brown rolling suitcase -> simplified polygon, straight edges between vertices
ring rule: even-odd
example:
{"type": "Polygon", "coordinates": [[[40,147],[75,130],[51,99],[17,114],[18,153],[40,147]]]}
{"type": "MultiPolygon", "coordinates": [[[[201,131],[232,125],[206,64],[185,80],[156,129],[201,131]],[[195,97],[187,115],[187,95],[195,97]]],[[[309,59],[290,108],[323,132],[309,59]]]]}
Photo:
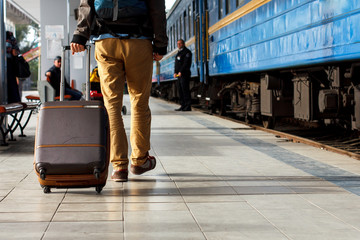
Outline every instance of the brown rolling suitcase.
{"type": "MultiPolygon", "coordinates": [[[[107,182],[109,159],[109,144],[108,121],[105,107],[101,101],[89,101],[89,81],[87,81],[87,86],[86,101],[70,101],[48,102],[42,104],[39,114],[36,132],[35,147],[35,170],[40,184],[43,188],[44,193],[49,193],[52,188],[94,187],[99,194],[107,182]]],[[[63,100],[64,92],[64,77],[62,73],[61,82],[60,99],[63,100]]],[[[70,48],[66,46],[63,51],[63,60],[65,56],[65,51],[70,48]]],[[[89,46],[87,50],[89,64],[89,46]]],[[[89,76],[89,65],[87,71],[87,76],[89,76]]],[[[64,66],[61,71],[64,72],[64,66]]]]}

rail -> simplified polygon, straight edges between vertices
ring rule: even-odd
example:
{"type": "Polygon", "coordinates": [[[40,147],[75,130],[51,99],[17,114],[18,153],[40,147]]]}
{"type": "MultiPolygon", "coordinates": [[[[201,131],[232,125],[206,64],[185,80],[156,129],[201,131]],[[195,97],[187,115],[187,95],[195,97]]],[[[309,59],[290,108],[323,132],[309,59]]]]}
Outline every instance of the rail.
{"type": "MultiPolygon", "coordinates": [[[[218,117],[224,119],[246,125],[254,129],[255,130],[259,130],[273,134],[279,138],[283,138],[293,142],[306,144],[314,147],[333,152],[348,156],[358,160],[360,160],[360,140],[359,136],[350,136],[346,137],[341,134],[334,132],[333,133],[334,136],[342,136],[342,139],[337,139],[325,136],[325,134],[319,134],[325,139],[321,140],[316,140],[315,133],[315,129],[308,129],[308,137],[301,136],[280,130],[269,129],[255,124],[251,124],[243,121],[226,116],[222,116],[218,115],[218,117]],[[311,134],[312,136],[313,139],[311,139],[311,134]]],[[[191,109],[205,113],[210,114],[209,111],[199,108],[194,107],[191,109]]],[[[304,135],[306,135],[306,131],[302,130],[298,132],[300,132],[304,135]]]]}

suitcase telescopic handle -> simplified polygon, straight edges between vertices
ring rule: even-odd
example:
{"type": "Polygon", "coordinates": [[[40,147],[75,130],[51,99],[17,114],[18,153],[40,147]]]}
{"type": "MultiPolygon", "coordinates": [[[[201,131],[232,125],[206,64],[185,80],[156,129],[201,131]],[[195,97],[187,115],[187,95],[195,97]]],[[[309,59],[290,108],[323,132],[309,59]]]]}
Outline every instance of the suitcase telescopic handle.
{"type": "MultiPolygon", "coordinates": [[[[63,46],[62,53],[61,75],[60,90],[60,101],[64,101],[65,89],[65,64],[63,64],[65,61],[65,52],[69,50],[71,50],[70,46],[63,46]]],[[[89,101],[90,99],[90,56],[91,48],[90,44],[85,46],[87,54],[86,67],[86,91],[85,98],[86,96],[86,101],[89,101]]]]}

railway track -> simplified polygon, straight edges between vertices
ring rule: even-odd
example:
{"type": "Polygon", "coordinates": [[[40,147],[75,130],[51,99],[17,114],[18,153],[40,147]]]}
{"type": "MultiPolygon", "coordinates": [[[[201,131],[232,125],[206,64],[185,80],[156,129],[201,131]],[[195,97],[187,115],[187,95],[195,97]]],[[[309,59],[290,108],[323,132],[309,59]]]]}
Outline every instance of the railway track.
{"type": "Polygon", "coordinates": [[[276,124],[275,129],[270,129],[266,128],[259,124],[250,124],[246,122],[232,117],[226,116],[222,116],[210,113],[209,110],[205,110],[201,108],[197,107],[193,107],[194,110],[200,111],[207,114],[215,115],[221,118],[240,123],[248,126],[255,129],[267,132],[274,134],[277,138],[284,138],[290,141],[294,142],[307,144],[318,148],[337,153],[349,156],[355,159],[360,160],[360,138],[358,133],[347,131],[339,127],[331,127],[313,128],[303,127],[289,123],[285,121],[276,124]]]}

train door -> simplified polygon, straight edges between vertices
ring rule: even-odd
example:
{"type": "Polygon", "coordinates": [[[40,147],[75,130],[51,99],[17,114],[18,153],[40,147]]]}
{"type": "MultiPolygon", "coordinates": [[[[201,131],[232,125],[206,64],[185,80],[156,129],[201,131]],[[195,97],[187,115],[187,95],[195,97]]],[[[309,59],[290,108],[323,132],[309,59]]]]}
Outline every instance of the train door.
{"type": "Polygon", "coordinates": [[[219,97],[217,95],[218,90],[219,92],[218,82],[215,78],[210,78],[209,73],[209,61],[210,57],[209,40],[209,15],[208,0],[198,0],[196,7],[196,20],[194,24],[196,30],[195,35],[196,57],[196,61],[198,68],[199,79],[198,92],[197,96],[201,106],[207,108],[213,113],[216,111],[216,107],[219,101],[219,97]]]}
{"type": "Polygon", "coordinates": [[[199,6],[199,2],[197,1],[193,1],[193,5],[194,21],[194,27],[195,45],[195,61],[197,68],[197,77],[198,75],[200,80],[201,79],[200,74],[200,42],[201,44],[200,37],[200,25],[199,6]]]}
{"type": "Polygon", "coordinates": [[[209,60],[208,53],[208,17],[207,4],[207,0],[200,0],[198,1],[193,1],[194,16],[195,16],[194,24],[195,46],[195,61],[197,65],[198,73],[199,78],[200,82],[206,84],[208,76],[208,58],[209,60]]]}

